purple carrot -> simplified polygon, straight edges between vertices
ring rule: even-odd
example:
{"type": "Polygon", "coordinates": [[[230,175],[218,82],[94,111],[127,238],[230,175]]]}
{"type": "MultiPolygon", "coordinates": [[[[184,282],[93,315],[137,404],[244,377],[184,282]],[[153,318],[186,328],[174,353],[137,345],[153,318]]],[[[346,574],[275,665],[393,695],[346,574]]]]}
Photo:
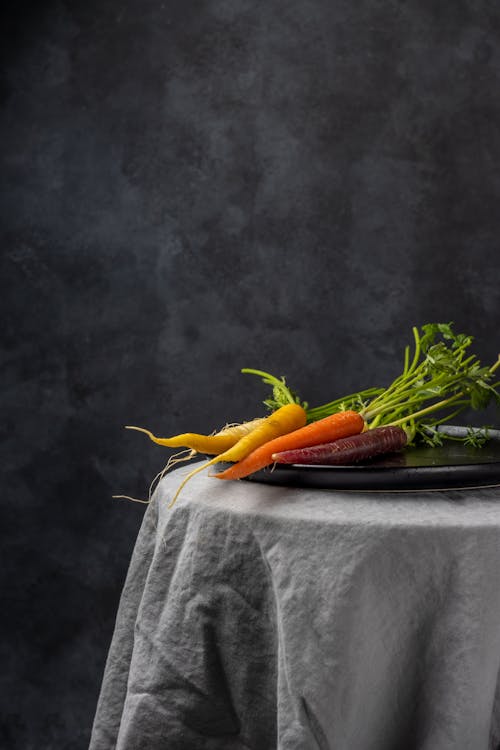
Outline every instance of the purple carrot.
{"type": "Polygon", "coordinates": [[[286,464],[312,464],[335,465],[348,465],[383,454],[400,451],[407,445],[407,437],[405,431],[399,426],[383,426],[331,442],[304,448],[284,451],[273,454],[272,458],[274,462],[286,464]]]}

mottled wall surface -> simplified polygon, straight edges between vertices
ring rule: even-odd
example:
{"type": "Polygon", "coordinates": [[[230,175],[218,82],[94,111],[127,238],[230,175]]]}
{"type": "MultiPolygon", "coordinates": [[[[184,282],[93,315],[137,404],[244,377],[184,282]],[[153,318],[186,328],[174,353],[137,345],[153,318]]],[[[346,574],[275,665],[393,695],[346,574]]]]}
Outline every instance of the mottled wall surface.
{"type": "Polygon", "coordinates": [[[313,404],[343,392],[387,381],[397,374],[412,325],[444,319],[475,335],[478,352],[489,362],[499,351],[500,121],[500,6],[486,0],[398,0],[176,1],[147,0],[54,2],[13,4],[2,12],[1,153],[2,513],[1,717],[0,746],[14,750],[86,747],[120,591],[144,506],[110,499],[115,492],[144,496],[150,480],[165,462],[165,452],[122,428],[125,423],[145,425],[161,433],[212,428],[260,413],[265,388],[238,370],[247,365],[284,375],[313,404]]]}

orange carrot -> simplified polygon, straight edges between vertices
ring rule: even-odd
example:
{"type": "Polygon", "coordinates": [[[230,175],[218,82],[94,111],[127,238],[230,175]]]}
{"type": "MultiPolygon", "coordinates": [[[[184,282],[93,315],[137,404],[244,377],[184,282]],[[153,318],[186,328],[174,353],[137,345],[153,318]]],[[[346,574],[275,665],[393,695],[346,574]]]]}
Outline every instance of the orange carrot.
{"type": "Polygon", "coordinates": [[[239,461],[263,444],[273,442],[273,438],[292,432],[305,425],[307,419],[305,410],[299,405],[295,403],[283,406],[264,419],[262,423],[243,437],[234,445],[226,451],[198,467],[189,473],[181,483],[168,507],[174,504],[181,490],[190,478],[209,466],[221,461],[239,461]]]}
{"type": "MultiPolygon", "coordinates": [[[[215,476],[220,479],[237,479],[245,477],[273,463],[273,454],[287,450],[303,448],[328,442],[362,432],[365,424],[363,418],[355,411],[343,411],[334,414],[305,426],[290,433],[278,437],[263,444],[237,463],[215,476]]],[[[224,460],[222,456],[213,459],[213,463],[224,460]]]]}

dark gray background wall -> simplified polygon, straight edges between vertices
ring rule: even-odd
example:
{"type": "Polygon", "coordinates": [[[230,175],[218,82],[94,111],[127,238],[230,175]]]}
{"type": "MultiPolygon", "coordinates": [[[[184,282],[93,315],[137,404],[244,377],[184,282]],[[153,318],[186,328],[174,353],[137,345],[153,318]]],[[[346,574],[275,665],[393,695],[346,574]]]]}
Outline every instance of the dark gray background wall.
{"type": "Polygon", "coordinates": [[[343,392],[385,382],[397,374],[412,325],[443,319],[476,336],[476,351],[489,363],[500,349],[499,317],[500,155],[500,9],[495,1],[376,0],[195,0],[94,0],[27,3],[21,0],[2,9],[1,150],[2,517],[2,607],[0,647],[1,748],[74,749],[86,748],[120,591],[145,506],[111,499],[120,492],[141,497],[168,455],[122,425],[138,423],[164,434],[187,430],[208,430],[262,413],[263,385],[238,371],[248,365],[284,375],[312,403],[321,403],[343,392]]]}

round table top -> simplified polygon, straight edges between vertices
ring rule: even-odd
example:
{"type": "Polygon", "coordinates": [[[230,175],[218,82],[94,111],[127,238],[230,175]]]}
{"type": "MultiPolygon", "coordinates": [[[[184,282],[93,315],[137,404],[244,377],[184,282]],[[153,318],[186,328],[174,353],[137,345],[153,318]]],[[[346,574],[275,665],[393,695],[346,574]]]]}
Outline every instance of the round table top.
{"type": "Polygon", "coordinates": [[[313,488],[298,488],[263,484],[244,480],[230,481],[216,479],[211,468],[196,475],[185,485],[172,509],[167,509],[168,503],[185,475],[194,465],[176,470],[164,478],[157,490],[160,512],[167,515],[177,508],[185,507],[186,503],[194,503],[209,512],[216,511],[288,520],[300,520],[313,523],[323,523],[336,525],[357,524],[412,527],[417,526],[500,526],[500,487],[455,489],[431,491],[410,491],[406,492],[326,490],[313,488]]]}

